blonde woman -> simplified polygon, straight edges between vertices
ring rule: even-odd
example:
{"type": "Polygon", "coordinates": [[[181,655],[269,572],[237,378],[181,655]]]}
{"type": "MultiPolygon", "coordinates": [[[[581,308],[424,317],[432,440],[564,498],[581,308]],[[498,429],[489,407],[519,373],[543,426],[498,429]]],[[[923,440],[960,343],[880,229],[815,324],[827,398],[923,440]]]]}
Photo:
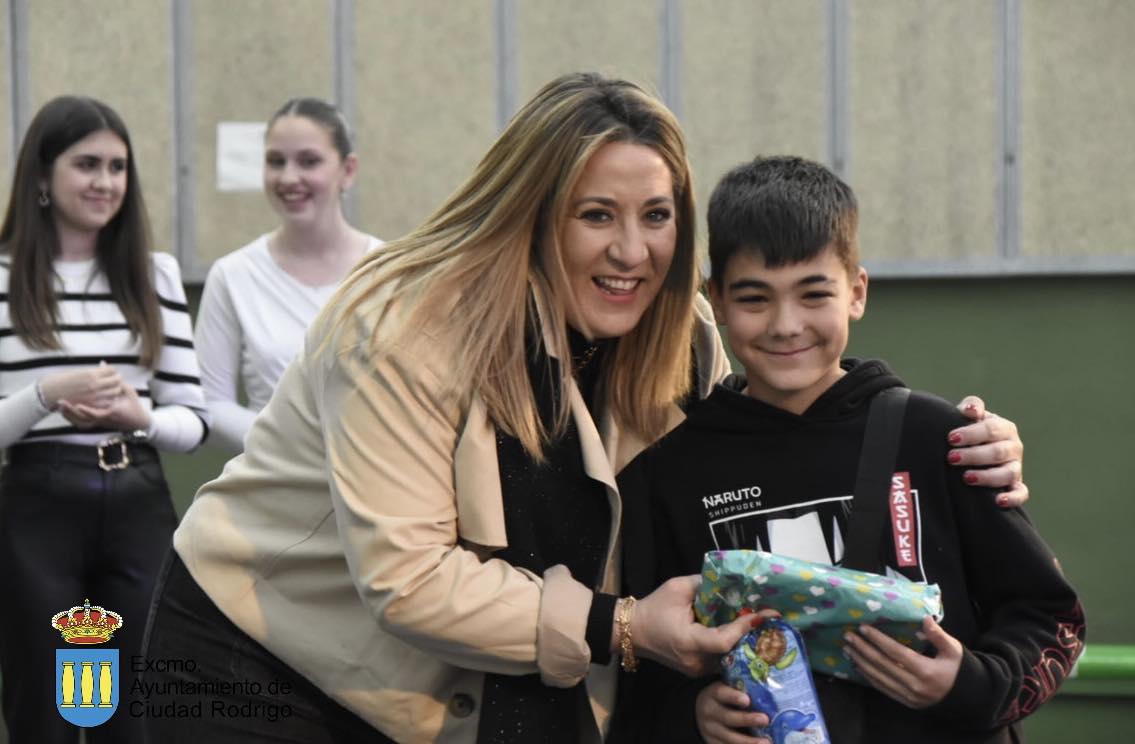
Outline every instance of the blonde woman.
{"type": "Polygon", "coordinates": [[[195,329],[195,344],[200,358],[202,383],[212,420],[209,443],[230,453],[239,453],[255,415],[267,402],[287,365],[303,346],[304,333],[331,295],[361,257],[382,244],[382,240],[355,229],[344,217],[341,196],[353,183],[359,166],[344,116],[335,106],[316,98],[295,98],[285,102],[267,123],[263,177],[265,197],[281,220],[277,228],[213,263],[206,280],[195,329]],[[238,390],[244,390],[247,401],[238,399],[238,390]]]}
{"type": "MultiPolygon", "coordinates": [[[[651,658],[687,673],[701,673],[747,629],[747,622],[712,630],[693,623],[690,608],[696,577],[677,578],[639,601],[619,597],[621,505],[614,475],[626,462],[683,417],[679,402],[707,392],[729,369],[711,315],[699,295],[694,243],[695,211],[683,137],[671,112],[632,83],[575,73],[552,81],[522,108],[464,185],[419,228],[370,257],[347,280],[309,334],[305,354],[292,364],[247,437],[244,453],[201,490],[174,538],[175,552],[150,625],[150,658],[194,658],[197,668],[148,677],[157,684],[240,677],[262,681],[261,692],[237,691],[228,703],[261,712],[251,719],[151,719],[151,734],[203,737],[274,735],[281,741],[598,742],[609,728],[618,668],[633,670],[639,658],[651,658]],[[270,680],[287,680],[292,694],[271,693],[270,680]]],[[[193,702],[169,694],[153,705],[193,702]]]]}

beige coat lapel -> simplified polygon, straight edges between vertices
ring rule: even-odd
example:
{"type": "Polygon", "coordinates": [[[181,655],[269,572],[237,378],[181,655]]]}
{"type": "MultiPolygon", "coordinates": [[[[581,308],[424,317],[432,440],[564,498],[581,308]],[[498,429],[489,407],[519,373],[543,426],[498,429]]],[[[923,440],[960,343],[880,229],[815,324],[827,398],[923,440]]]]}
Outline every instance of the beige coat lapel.
{"type": "MultiPolygon", "coordinates": [[[[455,452],[454,474],[458,521],[458,535],[463,540],[493,549],[499,549],[507,546],[496,444],[496,433],[481,397],[475,392],[455,452]]],[[[605,428],[606,437],[602,437],[574,381],[569,381],[569,404],[572,417],[580,437],[584,468],[588,476],[606,485],[609,504],[612,511],[612,530],[609,546],[613,547],[621,514],[621,504],[618,498],[613,463],[615,437],[613,424],[605,428]]],[[[546,301],[534,287],[534,294],[546,352],[553,358],[563,362],[547,319],[546,301]]],[[[610,564],[611,549],[607,557],[610,564]]]]}

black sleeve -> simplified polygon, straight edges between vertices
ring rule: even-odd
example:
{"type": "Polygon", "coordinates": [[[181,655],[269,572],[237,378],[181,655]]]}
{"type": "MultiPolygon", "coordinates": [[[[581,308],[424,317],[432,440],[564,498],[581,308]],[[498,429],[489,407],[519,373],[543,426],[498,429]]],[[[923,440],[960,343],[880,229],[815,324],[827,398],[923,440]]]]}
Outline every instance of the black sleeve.
{"type": "Polygon", "coordinates": [[[649,469],[652,450],[648,449],[636,458],[620,472],[617,479],[623,509],[621,534],[622,542],[622,575],[623,589],[626,594],[641,597],[647,595],[662,582],[658,580],[652,511],[650,501],[649,469]]]}
{"type": "Polygon", "coordinates": [[[952,725],[980,731],[1020,720],[1051,697],[1069,673],[1083,647],[1086,621],[1076,593],[1064,576],[1056,558],[1021,509],[1006,510],[996,506],[993,491],[965,485],[961,468],[944,466],[951,511],[955,514],[966,579],[980,626],[978,637],[965,644],[966,650],[952,691],[928,712],[948,719],[952,725]]]}
{"type": "MultiPolygon", "coordinates": [[[[688,744],[702,741],[696,727],[695,700],[701,689],[717,678],[692,679],[649,660],[642,660],[637,673],[621,675],[616,718],[620,723],[618,740],[646,744],[688,744]]],[[[644,452],[620,473],[618,482],[623,504],[623,573],[624,591],[640,598],[679,573],[673,571],[677,546],[673,544],[672,533],[667,525],[666,510],[660,508],[656,488],[654,459],[660,450],[655,447],[644,452]]]]}
{"type": "Polygon", "coordinates": [[[610,645],[613,623],[613,615],[616,603],[618,598],[614,595],[594,592],[585,632],[585,640],[591,650],[591,664],[607,665],[611,660],[610,645]]]}

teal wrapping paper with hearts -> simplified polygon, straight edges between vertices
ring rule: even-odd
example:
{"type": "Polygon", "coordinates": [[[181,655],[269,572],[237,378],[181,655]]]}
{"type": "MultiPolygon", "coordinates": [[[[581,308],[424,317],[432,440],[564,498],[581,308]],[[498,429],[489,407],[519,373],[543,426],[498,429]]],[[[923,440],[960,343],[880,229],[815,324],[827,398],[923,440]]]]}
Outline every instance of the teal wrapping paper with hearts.
{"type": "Polygon", "coordinates": [[[921,635],[922,619],[929,615],[940,621],[942,614],[940,590],[937,585],[825,565],[761,551],[730,550],[706,552],[703,564],[701,585],[695,597],[694,610],[698,621],[707,626],[727,624],[738,616],[764,608],[777,609],[803,636],[811,667],[814,671],[866,684],[842,651],[844,632],[854,632],[859,625],[869,624],[908,647],[924,653],[928,645],[921,635]]]}

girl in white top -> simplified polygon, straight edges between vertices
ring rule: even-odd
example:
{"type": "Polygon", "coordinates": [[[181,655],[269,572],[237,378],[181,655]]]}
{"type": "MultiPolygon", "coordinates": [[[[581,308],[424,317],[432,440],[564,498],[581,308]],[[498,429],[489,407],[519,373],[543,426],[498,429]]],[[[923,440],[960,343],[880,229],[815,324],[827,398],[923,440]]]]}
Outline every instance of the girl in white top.
{"type": "Polygon", "coordinates": [[[192,340],[191,322],[175,258],[153,252],[130,136],[116,112],[91,98],[67,96],[48,101],[31,122],[20,150],[6,215],[0,233],[0,447],[6,447],[0,494],[0,593],[17,601],[22,619],[0,619],[0,676],[3,682],[3,714],[10,741],[77,743],[78,725],[89,726],[89,743],[142,741],[141,720],[120,712],[104,722],[96,709],[56,709],[53,691],[68,680],[51,667],[62,638],[42,629],[49,618],[89,602],[121,617],[120,626],[103,647],[119,652],[119,691],[129,691],[136,678],[127,660],[138,655],[151,592],[177,520],[156,448],[184,452],[194,448],[205,438],[207,417],[192,340]]]}
{"type": "Polygon", "coordinates": [[[360,258],[383,242],[350,226],[343,213],[341,195],[354,181],[358,165],[343,115],[335,107],[319,99],[299,98],[288,101],[270,120],[266,138],[264,188],[267,199],[282,219],[279,227],[215,262],[207,277],[197,322],[196,339],[204,388],[212,421],[210,442],[234,454],[243,450],[244,439],[258,411],[266,405],[286,366],[302,348],[305,331],[341,281],[360,258]],[[243,388],[248,405],[238,402],[238,388],[243,388]]]}

